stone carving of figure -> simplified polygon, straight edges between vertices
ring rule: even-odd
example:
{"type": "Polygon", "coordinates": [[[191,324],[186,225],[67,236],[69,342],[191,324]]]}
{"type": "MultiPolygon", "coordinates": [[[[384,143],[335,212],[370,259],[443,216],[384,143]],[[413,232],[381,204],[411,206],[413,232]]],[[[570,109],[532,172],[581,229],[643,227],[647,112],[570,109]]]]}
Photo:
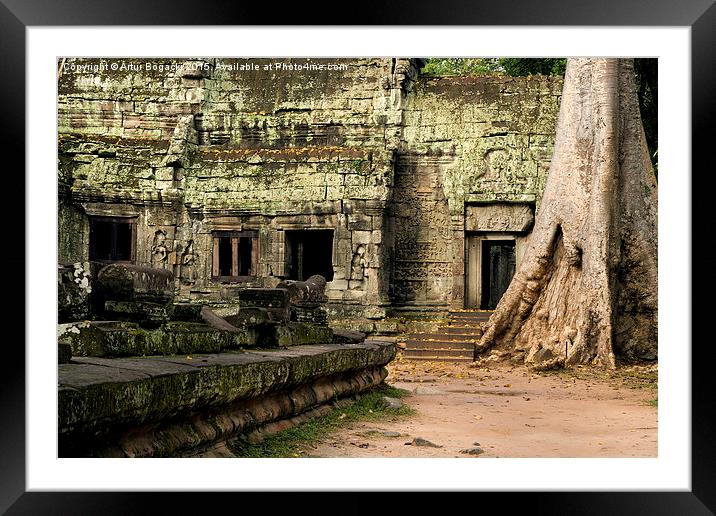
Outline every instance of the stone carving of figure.
{"type": "Polygon", "coordinates": [[[363,245],[359,245],[356,250],[353,256],[351,264],[352,269],[351,276],[351,280],[364,280],[365,267],[366,263],[364,256],[365,252],[365,248],[363,245]]]}
{"type": "Polygon", "coordinates": [[[193,245],[193,240],[190,240],[184,250],[182,254],[182,265],[193,265],[195,260],[193,245]]]}
{"type": "Polygon", "coordinates": [[[157,263],[163,265],[167,261],[168,255],[168,251],[166,245],[166,234],[163,230],[158,230],[155,234],[152,247],[151,246],[152,258],[152,262],[157,263]]]}
{"type": "Polygon", "coordinates": [[[180,275],[181,279],[184,284],[193,284],[196,279],[196,274],[194,265],[195,263],[196,257],[193,246],[193,240],[189,240],[181,255],[181,266],[180,275]]]}

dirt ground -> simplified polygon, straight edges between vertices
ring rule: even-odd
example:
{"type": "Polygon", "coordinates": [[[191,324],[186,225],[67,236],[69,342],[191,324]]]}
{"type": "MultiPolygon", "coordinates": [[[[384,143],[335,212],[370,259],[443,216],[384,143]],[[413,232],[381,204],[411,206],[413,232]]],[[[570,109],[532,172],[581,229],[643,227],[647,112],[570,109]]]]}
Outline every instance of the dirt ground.
{"type": "Polygon", "coordinates": [[[649,403],[657,397],[656,366],[622,367],[611,373],[589,368],[547,373],[530,372],[526,367],[508,364],[450,363],[405,361],[400,354],[390,365],[386,383],[412,392],[401,401],[418,411],[415,415],[396,421],[353,423],[307,450],[306,456],[315,457],[567,457],[657,457],[657,407],[649,403]],[[441,447],[434,447],[416,438],[441,447]]]}

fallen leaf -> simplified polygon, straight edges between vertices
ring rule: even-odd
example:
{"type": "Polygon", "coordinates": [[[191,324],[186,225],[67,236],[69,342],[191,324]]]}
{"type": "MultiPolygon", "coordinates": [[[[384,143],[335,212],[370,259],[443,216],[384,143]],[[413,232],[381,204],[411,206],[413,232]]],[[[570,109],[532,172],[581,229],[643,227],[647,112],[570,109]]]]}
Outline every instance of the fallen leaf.
{"type": "Polygon", "coordinates": [[[474,419],[479,420],[483,419],[484,418],[480,415],[476,415],[475,414],[474,419]]]}

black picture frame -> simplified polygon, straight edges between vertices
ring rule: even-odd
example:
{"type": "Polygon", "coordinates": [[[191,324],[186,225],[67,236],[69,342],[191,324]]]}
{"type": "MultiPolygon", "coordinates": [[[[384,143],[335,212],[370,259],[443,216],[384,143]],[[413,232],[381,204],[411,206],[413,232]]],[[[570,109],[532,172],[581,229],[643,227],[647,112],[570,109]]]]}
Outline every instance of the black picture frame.
{"type": "MultiPolygon", "coordinates": [[[[229,4],[220,0],[204,0],[199,4],[185,0],[164,1],[130,0],[108,2],[104,0],[0,0],[0,61],[4,71],[0,86],[2,109],[3,150],[17,164],[5,166],[4,191],[13,193],[3,199],[5,210],[16,214],[4,229],[5,240],[14,247],[3,259],[5,291],[13,296],[14,306],[24,305],[26,268],[24,245],[26,238],[24,220],[26,192],[24,170],[26,61],[25,29],[30,26],[109,25],[213,25],[274,24],[343,25],[349,14],[338,15],[336,5],[299,3],[282,9],[281,21],[276,20],[276,6],[260,2],[229,4]]],[[[418,0],[402,0],[380,5],[357,3],[349,21],[357,25],[465,25],[691,26],[692,114],[692,170],[699,170],[699,187],[691,191],[705,196],[712,190],[700,184],[704,176],[714,176],[710,127],[714,113],[715,62],[713,52],[716,35],[716,7],[713,0],[690,0],[681,3],[668,0],[546,0],[505,0],[484,5],[461,0],[442,0],[439,4],[418,0]]],[[[14,325],[15,336],[6,327],[2,360],[4,364],[0,394],[2,417],[0,440],[0,511],[9,514],[107,514],[155,512],[151,505],[159,503],[162,513],[186,513],[197,507],[218,504],[240,502],[243,508],[267,506],[271,513],[301,506],[311,507],[311,512],[335,512],[337,508],[306,500],[306,492],[281,497],[241,494],[133,493],[25,492],[25,371],[24,326],[14,325]]],[[[692,489],[688,492],[586,492],[472,493],[467,507],[498,501],[501,513],[523,507],[534,514],[713,514],[716,510],[716,428],[712,422],[716,407],[711,366],[714,362],[713,339],[692,340],[692,489]]],[[[358,495],[338,513],[355,513],[374,509],[375,499],[358,495]]],[[[692,198],[692,222],[712,221],[707,199],[692,198]]],[[[398,497],[406,511],[409,503],[425,506],[424,493],[413,493],[410,497],[398,497]]],[[[684,250],[685,264],[693,270],[702,271],[690,250],[684,250]]],[[[702,314],[707,303],[697,305],[692,298],[673,302],[692,304],[692,314],[702,314]]],[[[452,500],[449,505],[458,507],[463,502],[452,500]]],[[[691,315],[693,321],[709,320],[691,315]]],[[[685,346],[689,343],[662,343],[685,346]]]]}

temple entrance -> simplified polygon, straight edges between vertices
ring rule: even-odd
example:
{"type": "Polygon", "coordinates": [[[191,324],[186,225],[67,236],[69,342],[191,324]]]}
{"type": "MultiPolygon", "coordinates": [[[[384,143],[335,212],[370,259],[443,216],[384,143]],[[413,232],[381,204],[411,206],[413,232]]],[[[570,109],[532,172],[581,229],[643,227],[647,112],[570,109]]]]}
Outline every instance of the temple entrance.
{"type": "Polygon", "coordinates": [[[496,239],[488,238],[483,235],[468,234],[466,237],[467,247],[466,274],[466,291],[465,304],[466,308],[494,310],[502,296],[506,291],[515,272],[516,266],[515,239],[496,239]]]}
{"type": "Polygon", "coordinates": [[[515,241],[485,240],[482,244],[482,288],[480,309],[494,310],[502,296],[506,291],[515,272],[515,241]]]}
{"type": "Polygon", "coordinates": [[[289,230],[285,232],[286,246],[286,263],[288,270],[288,279],[297,280],[305,280],[316,274],[323,276],[328,281],[333,281],[333,230],[314,229],[316,230],[289,230]]]}

